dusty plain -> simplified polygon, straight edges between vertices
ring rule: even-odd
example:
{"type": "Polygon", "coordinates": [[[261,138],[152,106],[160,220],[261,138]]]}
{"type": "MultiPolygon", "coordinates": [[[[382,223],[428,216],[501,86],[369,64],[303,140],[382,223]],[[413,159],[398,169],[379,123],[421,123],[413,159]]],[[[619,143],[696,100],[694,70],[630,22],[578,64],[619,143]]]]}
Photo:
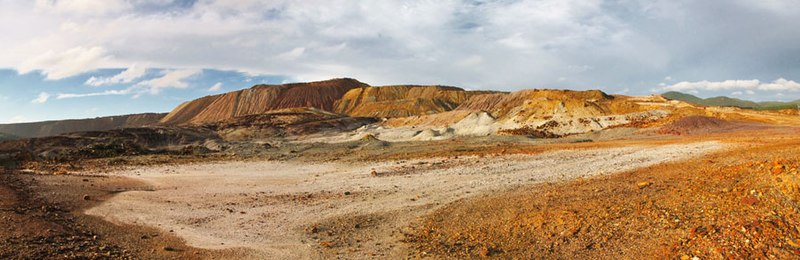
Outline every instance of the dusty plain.
{"type": "MultiPolygon", "coordinates": [[[[779,126],[766,130],[685,136],[663,135],[638,132],[630,137],[584,136],[555,140],[490,137],[474,142],[459,139],[409,144],[391,144],[391,149],[372,146],[369,140],[349,145],[326,145],[285,148],[251,158],[208,158],[211,163],[184,156],[145,156],[130,158],[121,166],[102,159],[86,162],[85,169],[67,174],[3,174],[3,257],[45,257],[216,258],[220,257],[259,258],[484,257],[592,257],[681,256],[792,257],[798,254],[797,173],[799,129],[779,126]]],[[[619,134],[630,135],[631,129],[618,129],[619,134]]]]}
{"type": "Polygon", "coordinates": [[[407,85],[372,87],[352,79],[335,79],[321,82],[265,85],[185,102],[154,124],[0,141],[0,259],[254,259],[555,258],[571,259],[664,258],[683,259],[800,258],[800,118],[795,111],[758,111],[727,107],[703,107],[654,95],[637,97],[606,94],[600,91],[526,90],[511,93],[462,90],[456,87],[407,85]]]}

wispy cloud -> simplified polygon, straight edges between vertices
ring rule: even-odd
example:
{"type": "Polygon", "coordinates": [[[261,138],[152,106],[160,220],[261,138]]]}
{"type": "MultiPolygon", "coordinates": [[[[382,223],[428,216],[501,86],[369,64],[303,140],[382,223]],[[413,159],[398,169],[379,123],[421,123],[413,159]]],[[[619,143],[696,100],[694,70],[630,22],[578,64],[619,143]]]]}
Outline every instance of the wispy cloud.
{"type": "Polygon", "coordinates": [[[97,87],[98,86],[129,83],[144,76],[148,68],[136,65],[133,65],[128,68],[120,73],[112,77],[95,77],[93,76],[86,81],[84,84],[97,87]]]}
{"type": "Polygon", "coordinates": [[[31,101],[31,103],[38,104],[42,104],[47,102],[51,96],[51,95],[45,92],[41,92],[37,97],[31,101]]]}
{"type": "MultiPolygon", "coordinates": [[[[179,70],[162,70],[162,76],[148,80],[141,81],[127,88],[118,90],[107,90],[98,92],[82,93],[60,93],[56,95],[56,99],[66,99],[103,96],[126,95],[131,95],[135,97],[139,97],[145,94],[156,95],[165,89],[174,88],[180,89],[187,88],[190,86],[186,80],[203,72],[202,70],[194,69],[181,69],[179,70]]],[[[45,99],[45,100],[50,97],[49,94],[45,99]]],[[[218,83],[220,88],[222,83],[218,83]]]]}
{"type": "Polygon", "coordinates": [[[17,115],[12,117],[6,122],[9,123],[18,123],[26,122],[30,121],[25,116],[21,115],[17,115]]]}
{"type": "Polygon", "coordinates": [[[102,47],[77,47],[62,51],[57,51],[49,50],[37,56],[35,56],[15,66],[20,74],[25,74],[35,70],[40,70],[47,80],[57,80],[92,71],[100,67],[111,58],[102,47]]]}
{"type": "Polygon", "coordinates": [[[156,78],[144,81],[139,82],[134,86],[142,87],[152,94],[156,94],[160,93],[163,89],[174,88],[183,89],[189,87],[189,85],[185,80],[191,77],[202,73],[202,70],[198,69],[182,69],[178,70],[167,70],[163,71],[163,76],[156,78]]]}
{"type": "Polygon", "coordinates": [[[208,89],[209,92],[216,92],[221,90],[224,83],[218,82],[213,85],[213,86],[208,89]]]}
{"type": "Polygon", "coordinates": [[[93,97],[100,96],[123,95],[128,95],[134,92],[134,88],[128,88],[121,90],[108,90],[100,92],[84,93],[60,93],[56,95],[56,99],[66,99],[74,98],[93,97]]]}
{"type": "Polygon", "coordinates": [[[664,90],[671,91],[709,90],[710,91],[733,90],[750,90],[752,94],[752,90],[771,91],[800,91],[800,83],[788,79],[780,78],[771,82],[762,82],[756,79],[750,80],[736,80],[714,81],[681,82],[671,85],[663,87],[664,90]]]}
{"type": "MultiPolygon", "coordinates": [[[[423,84],[443,84],[504,90],[537,87],[595,88],[599,86],[630,87],[632,94],[643,93],[659,81],[671,86],[680,78],[747,79],[772,79],[778,74],[789,80],[800,80],[795,61],[800,57],[796,45],[800,38],[792,24],[800,14],[794,0],[747,1],[743,0],[674,1],[552,0],[465,1],[454,0],[364,1],[331,0],[277,1],[233,1],[219,0],[185,1],[79,0],[0,1],[0,29],[3,33],[4,52],[0,52],[0,67],[16,69],[19,73],[40,72],[49,80],[69,78],[102,68],[124,68],[133,64],[146,64],[150,68],[197,68],[244,72],[254,75],[276,75],[296,81],[320,80],[335,77],[353,77],[372,84],[416,83],[423,84]],[[707,44],[735,39],[747,34],[750,40],[729,44],[707,44]]],[[[86,81],[89,86],[127,84],[127,80],[113,76],[86,81]]],[[[158,82],[150,82],[153,87],[141,86],[159,93],[158,82]]],[[[759,82],[766,89],[784,88],[787,84],[772,86],[759,82]]]]}

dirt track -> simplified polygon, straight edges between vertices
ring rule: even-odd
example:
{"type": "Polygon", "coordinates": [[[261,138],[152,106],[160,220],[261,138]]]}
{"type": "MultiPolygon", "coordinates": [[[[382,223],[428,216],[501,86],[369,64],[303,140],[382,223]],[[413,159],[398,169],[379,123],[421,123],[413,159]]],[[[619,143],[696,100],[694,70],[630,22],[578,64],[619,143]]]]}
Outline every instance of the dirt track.
{"type": "Polygon", "coordinates": [[[152,186],[152,191],[134,191],[124,192],[86,212],[119,223],[151,226],[166,232],[172,231],[192,246],[213,249],[238,247],[256,249],[262,257],[316,257],[336,255],[350,257],[402,257],[411,252],[401,240],[405,239],[405,228],[419,217],[445,205],[463,198],[485,196],[524,185],[546,182],[552,182],[625,171],[670,161],[686,159],[725,148],[715,141],[694,143],[653,146],[639,146],[551,152],[535,155],[510,155],[487,158],[469,157],[353,164],[312,164],[292,162],[235,162],[142,168],[113,173],[136,178],[152,186]]]}

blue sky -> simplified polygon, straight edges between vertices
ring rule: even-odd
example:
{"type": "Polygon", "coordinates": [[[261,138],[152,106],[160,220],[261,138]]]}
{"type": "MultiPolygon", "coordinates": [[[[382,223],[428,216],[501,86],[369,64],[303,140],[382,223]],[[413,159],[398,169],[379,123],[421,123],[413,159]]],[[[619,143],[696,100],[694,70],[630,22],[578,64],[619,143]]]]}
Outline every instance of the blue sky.
{"type": "Polygon", "coordinates": [[[185,100],[265,83],[302,82],[349,76],[373,85],[400,84],[442,84],[474,89],[514,90],[533,88],[600,89],[610,93],[641,95],[677,90],[705,97],[724,95],[754,100],[800,100],[800,36],[795,25],[800,13],[800,4],[795,0],[512,0],[496,1],[460,0],[363,1],[347,0],[261,1],[189,0],[0,0],[0,30],[3,34],[0,50],[0,123],[100,116],[144,112],[165,112],[185,100]]]}
{"type": "MultiPolygon", "coordinates": [[[[169,69],[146,69],[144,74],[139,78],[130,82],[109,83],[99,86],[88,85],[89,78],[110,79],[128,69],[99,69],[95,71],[59,80],[48,80],[40,73],[36,72],[20,75],[14,70],[2,69],[0,75],[0,116],[7,122],[24,122],[71,118],[89,118],[103,116],[151,112],[167,112],[182,102],[196,98],[244,88],[257,84],[281,84],[287,79],[283,77],[256,75],[247,75],[240,72],[215,70],[198,70],[187,76],[176,80],[185,84],[185,88],[169,87],[153,93],[149,87],[136,87],[142,82],[163,77],[171,72],[180,71],[169,69]],[[137,89],[133,91],[125,91],[129,89],[137,89]]],[[[180,83],[170,82],[179,85],[180,83]]]]}

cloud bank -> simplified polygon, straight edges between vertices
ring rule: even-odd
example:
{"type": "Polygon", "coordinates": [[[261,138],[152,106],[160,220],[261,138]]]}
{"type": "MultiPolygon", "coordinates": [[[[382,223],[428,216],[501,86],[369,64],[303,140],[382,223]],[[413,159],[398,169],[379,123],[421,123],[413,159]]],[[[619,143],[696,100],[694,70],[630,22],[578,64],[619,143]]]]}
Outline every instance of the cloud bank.
{"type": "Polygon", "coordinates": [[[510,90],[538,87],[617,90],[629,89],[632,94],[643,94],[667,77],[685,82],[669,85],[675,89],[756,89],[767,91],[794,89],[790,80],[800,78],[800,54],[796,46],[800,39],[793,25],[800,12],[793,0],[748,1],[744,0],[673,1],[625,0],[522,0],[500,1],[457,0],[365,1],[337,0],[273,1],[171,0],[54,0],[16,1],[0,0],[0,30],[5,32],[0,67],[14,69],[20,73],[40,72],[49,80],[60,80],[104,68],[126,68],[119,76],[90,78],[85,84],[92,86],[107,86],[130,83],[136,85],[136,92],[157,93],[166,88],[188,88],[179,78],[201,69],[233,70],[258,75],[280,75],[299,81],[321,80],[336,77],[353,77],[372,84],[414,83],[456,85],[471,88],[510,90]],[[132,64],[144,64],[148,67],[187,70],[162,79],[141,79],[148,69],[132,64]],[[787,78],[786,82],[755,83],[751,80],[710,82],[702,80],[711,79],[763,79],[787,78]]]}
{"type": "MultiPolygon", "coordinates": [[[[681,82],[664,87],[663,89],[669,91],[679,91],[702,90],[718,91],[723,90],[751,90],[747,92],[753,94],[752,90],[773,91],[800,91],[800,83],[788,79],[780,78],[771,82],[762,82],[756,79],[750,80],[731,80],[712,82],[713,81],[681,82]]],[[[737,91],[738,95],[742,95],[742,91],[737,91]]]]}
{"type": "Polygon", "coordinates": [[[112,77],[92,77],[88,79],[84,84],[97,87],[107,85],[121,84],[130,83],[140,78],[146,74],[148,68],[138,66],[136,65],[132,65],[122,72],[112,77]]]}

